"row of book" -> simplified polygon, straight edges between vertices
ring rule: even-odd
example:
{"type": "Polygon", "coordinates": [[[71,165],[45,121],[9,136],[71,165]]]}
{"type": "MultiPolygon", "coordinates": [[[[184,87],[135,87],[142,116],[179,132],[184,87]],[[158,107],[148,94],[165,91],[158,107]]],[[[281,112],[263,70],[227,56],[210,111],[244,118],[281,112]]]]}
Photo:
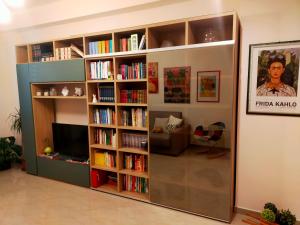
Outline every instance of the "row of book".
{"type": "Polygon", "coordinates": [[[128,175],[125,175],[123,181],[123,189],[127,191],[142,193],[148,193],[148,180],[145,178],[128,175]]]}
{"type": "Polygon", "coordinates": [[[107,184],[111,185],[112,186],[117,186],[117,174],[113,172],[104,171],[102,170],[92,169],[91,174],[91,186],[94,188],[96,188],[102,185],[107,184]]]}
{"type": "Polygon", "coordinates": [[[119,74],[121,74],[122,80],[135,79],[145,79],[146,77],[146,64],[142,62],[134,62],[130,65],[124,64],[121,64],[119,67],[119,74]]]}
{"type": "Polygon", "coordinates": [[[93,110],[93,115],[94,123],[97,124],[104,124],[111,125],[115,124],[116,119],[116,115],[114,110],[111,108],[101,109],[103,108],[97,108],[93,110]]]}
{"type": "Polygon", "coordinates": [[[101,40],[103,41],[99,41],[89,42],[89,54],[94,55],[92,54],[97,54],[112,53],[113,51],[113,47],[112,40],[101,40]]]}
{"type": "Polygon", "coordinates": [[[114,130],[113,129],[109,129],[95,128],[94,135],[94,140],[95,144],[110,145],[113,147],[116,147],[116,134],[114,130]]]}
{"type": "Polygon", "coordinates": [[[147,127],[147,121],[148,113],[146,109],[142,108],[131,108],[131,110],[129,109],[125,109],[121,111],[121,125],[126,126],[147,127]]]}
{"type": "Polygon", "coordinates": [[[54,61],[53,50],[53,46],[50,44],[44,44],[42,45],[38,44],[36,45],[32,45],[32,49],[31,54],[32,52],[32,58],[33,62],[48,61],[54,61]]]}
{"type": "Polygon", "coordinates": [[[127,133],[122,133],[122,146],[124,147],[137,148],[145,150],[147,150],[147,144],[148,136],[143,134],[127,133]]]}
{"type": "Polygon", "coordinates": [[[125,169],[129,169],[137,171],[143,172],[147,171],[147,160],[146,156],[142,155],[132,154],[125,154],[124,157],[124,167],[125,169]]]}
{"type": "Polygon", "coordinates": [[[145,48],[145,44],[146,40],[145,39],[145,35],[142,35],[142,36],[139,41],[139,35],[137,34],[131,34],[130,37],[124,37],[119,39],[119,51],[132,51],[141,50],[145,48]]]}
{"type": "Polygon", "coordinates": [[[76,46],[72,44],[71,43],[70,47],[66,47],[58,48],[55,49],[55,60],[66,60],[74,58],[79,58],[84,56],[83,52],[76,46]]]}
{"type": "Polygon", "coordinates": [[[115,153],[105,152],[96,152],[94,156],[95,158],[95,165],[103,167],[115,168],[116,166],[116,155],[115,153]]]}
{"type": "Polygon", "coordinates": [[[146,103],[147,101],[147,93],[145,89],[141,90],[124,90],[124,89],[120,91],[120,102],[123,103],[146,103]]]}
{"type": "Polygon", "coordinates": [[[98,84],[98,96],[100,97],[97,99],[101,102],[115,102],[114,91],[114,86],[112,85],[108,86],[110,85],[105,85],[105,86],[98,84]]]}
{"type": "Polygon", "coordinates": [[[98,61],[96,62],[90,62],[90,79],[108,79],[113,80],[113,62],[111,61],[98,61]]]}

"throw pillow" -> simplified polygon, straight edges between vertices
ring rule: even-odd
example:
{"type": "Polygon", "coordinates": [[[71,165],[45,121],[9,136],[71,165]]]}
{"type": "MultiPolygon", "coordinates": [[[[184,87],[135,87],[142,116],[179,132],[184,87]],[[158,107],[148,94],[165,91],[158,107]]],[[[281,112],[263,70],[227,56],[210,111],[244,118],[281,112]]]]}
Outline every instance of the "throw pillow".
{"type": "Polygon", "coordinates": [[[170,118],[157,118],[159,117],[155,118],[154,128],[158,128],[158,127],[162,128],[163,132],[167,132],[167,127],[169,119],[170,118]]]}
{"type": "Polygon", "coordinates": [[[177,118],[172,115],[170,115],[169,120],[167,127],[167,132],[170,133],[174,132],[174,130],[182,125],[183,121],[183,119],[177,118]]]}
{"type": "Polygon", "coordinates": [[[152,130],[153,133],[163,133],[163,128],[161,127],[154,127],[152,130]]]}

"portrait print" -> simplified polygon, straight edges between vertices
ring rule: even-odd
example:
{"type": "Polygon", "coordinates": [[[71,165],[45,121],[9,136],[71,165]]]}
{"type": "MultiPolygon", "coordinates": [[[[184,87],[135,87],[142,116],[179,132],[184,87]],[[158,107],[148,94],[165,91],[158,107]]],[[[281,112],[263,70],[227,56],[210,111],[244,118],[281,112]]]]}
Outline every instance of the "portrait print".
{"type": "Polygon", "coordinates": [[[295,116],[300,115],[300,96],[298,88],[299,84],[299,67],[300,45],[300,41],[292,41],[290,42],[282,42],[263,44],[256,44],[250,45],[248,84],[247,103],[247,113],[250,114],[286,115],[290,115],[295,116]]]}

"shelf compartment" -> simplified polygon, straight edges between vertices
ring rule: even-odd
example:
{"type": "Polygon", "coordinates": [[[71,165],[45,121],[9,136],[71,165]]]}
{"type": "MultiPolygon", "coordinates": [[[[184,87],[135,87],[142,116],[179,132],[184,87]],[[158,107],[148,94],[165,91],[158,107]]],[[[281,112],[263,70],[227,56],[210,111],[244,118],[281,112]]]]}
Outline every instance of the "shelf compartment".
{"type": "Polygon", "coordinates": [[[62,82],[55,82],[53,83],[32,83],[31,87],[32,91],[32,97],[36,99],[68,99],[83,100],[87,100],[85,83],[83,82],[68,82],[70,83],[62,82]],[[62,96],[62,91],[64,87],[68,87],[67,88],[69,92],[67,96],[62,96]],[[80,88],[82,92],[82,96],[76,96],[75,92],[75,88],[78,89],[80,88]],[[46,91],[47,95],[44,95],[46,91]]]}
{"type": "Polygon", "coordinates": [[[98,149],[92,148],[91,150],[91,154],[90,158],[91,162],[91,167],[95,169],[99,169],[107,171],[116,172],[117,172],[117,152],[104,149],[98,149]]]}
{"type": "Polygon", "coordinates": [[[111,57],[106,57],[108,58],[98,59],[89,59],[85,61],[86,65],[86,80],[89,81],[93,81],[113,82],[114,80],[114,67],[113,58],[111,57]]]}
{"type": "Polygon", "coordinates": [[[28,49],[27,45],[23,45],[21,46],[16,46],[16,60],[17,64],[27,63],[29,62],[28,59],[28,49]]]}
{"type": "Polygon", "coordinates": [[[59,40],[54,41],[54,46],[55,50],[54,54],[55,58],[56,61],[61,60],[69,60],[79,58],[83,58],[84,56],[83,37],[76,37],[78,38],[74,38],[59,40]]]}
{"type": "Polygon", "coordinates": [[[188,44],[196,44],[203,43],[216,42],[232,40],[233,38],[233,15],[227,15],[225,16],[208,18],[206,19],[196,20],[192,20],[188,22],[188,44]]]}
{"type": "Polygon", "coordinates": [[[148,173],[148,157],[147,155],[139,154],[134,153],[120,152],[119,157],[119,169],[120,167],[119,173],[124,174],[141,177],[148,178],[149,178],[148,173]]]}
{"type": "Polygon", "coordinates": [[[105,190],[111,192],[117,192],[118,190],[118,176],[116,172],[107,171],[99,169],[92,169],[91,172],[91,187],[96,190],[105,190]]]}
{"type": "Polygon", "coordinates": [[[92,127],[115,128],[116,128],[116,123],[117,115],[115,110],[115,106],[95,106],[89,105],[89,114],[88,112],[89,118],[89,125],[92,127]]]}
{"type": "Polygon", "coordinates": [[[118,106],[117,108],[118,128],[121,129],[134,130],[147,131],[148,121],[148,112],[147,108],[143,107],[124,107],[118,106]]]}
{"type": "Polygon", "coordinates": [[[181,23],[176,23],[165,25],[149,27],[148,30],[148,48],[150,49],[157,48],[161,48],[175,46],[185,45],[185,22],[179,22],[181,23]]]}
{"type": "Polygon", "coordinates": [[[118,82],[116,86],[116,93],[118,105],[120,103],[128,104],[129,107],[132,103],[133,105],[131,106],[142,104],[140,105],[145,104],[147,105],[147,82],[118,82]]]}
{"type": "Polygon", "coordinates": [[[134,196],[138,198],[142,198],[147,199],[149,191],[149,180],[148,178],[133,176],[125,174],[120,174],[119,179],[119,183],[122,188],[122,189],[121,193],[125,194],[125,193],[131,196],[134,196]]]}
{"type": "Polygon", "coordinates": [[[94,83],[88,83],[87,89],[88,91],[88,102],[92,104],[90,105],[115,105],[115,89],[114,82],[106,82],[102,83],[96,82],[92,82],[94,83]],[[97,102],[98,103],[92,103],[94,98],[93,95],[95,95],[97,102]],[[97,104],[99,103],[106,103],[104,104],[97,104]]]}
{"type": "Polygon", "coordinates": [[[115,52],[126,52],[135,51],[139,50],[146,49],[146,29],[144,28],[140,28],[142,29],[137,29],[122,31],[114,33],[114,42],[115,52]],[[145,35],[144,38],[144,44],[142,49],[139,49],[143,35],[145,35]]]}
{"type": "Polygon", "coordinates": [[[116,74],[117,72],[116,80],[121,81],[131,80],[134,81],[142,80],[146,80],[147,75],[146,64],[146,55],[134,55],[136,56],[132,56],[116,57],[115,63],[116,61],[116,74]]]}
{"type": "Polygon", "coordinates": [[[112,33],[108,33],[104,34],[97,34],[89,36],[85,36],[84,40],[86,48],[85,50],[85,54],[88,55],[93,55],[104,54],[113,53],[114,51],[114,47],[113,42],[112,33]]]}
{"type": "Polygon", "coordinates": [[[55,60],[54,53],[54,49],[53,42],[44,42],[46,43],[41,43],[33,44],[29,45],[29,62],[38,62],[49,61],[53,61],[55,60]]]}

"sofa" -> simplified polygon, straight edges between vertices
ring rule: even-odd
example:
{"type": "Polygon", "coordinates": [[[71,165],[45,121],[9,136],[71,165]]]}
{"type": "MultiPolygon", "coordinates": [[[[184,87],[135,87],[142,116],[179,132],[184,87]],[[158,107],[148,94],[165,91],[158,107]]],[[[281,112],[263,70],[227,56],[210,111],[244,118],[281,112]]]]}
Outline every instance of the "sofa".
{"type": "Polygon", "coordinates": [[[155,122],[155,118],[169,118],[170,115],[182,119],[182,112],[159,111],[150,111],[149,114],[150,136],[150,152],[155,153],[167,155],[176,156],[183,152],[189,144],[190,136],[190,125],[184,123],[185,121],[183,120],[183,124],[179,127],[175,128],[171,133],[166,132],[158,133],[154,133],[153,130],[155,122]]]}

